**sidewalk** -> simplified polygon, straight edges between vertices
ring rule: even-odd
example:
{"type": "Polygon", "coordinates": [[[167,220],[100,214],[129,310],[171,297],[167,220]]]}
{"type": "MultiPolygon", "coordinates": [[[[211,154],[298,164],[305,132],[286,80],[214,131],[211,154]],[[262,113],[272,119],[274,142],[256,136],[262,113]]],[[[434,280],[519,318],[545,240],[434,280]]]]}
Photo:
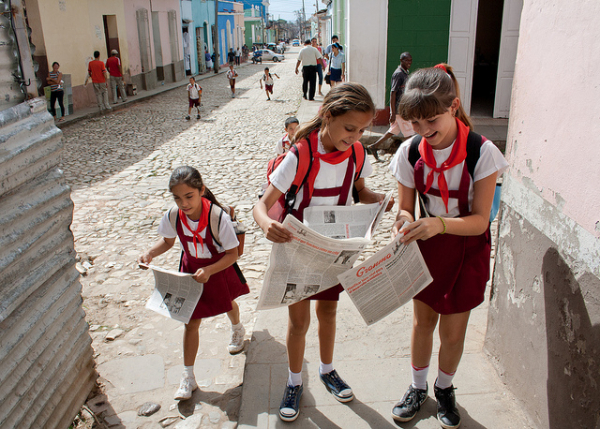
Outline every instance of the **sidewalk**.
{"type": "MultiPolygon", "coordinates": [[[[398,427],[391,418],[392,407],[403,395],[410,382],[410,333],[412,322],[412,306],[405,306],[371,327],[366,327],[358,312],[346,294],[342,294],[338,308],[336,349],[334,363],[339,373],[353,388],[355,399],[347,404],[338,403],[324,388],[318,377],[319,357],[316,319],[313,305],[311,326],[308,332],[303,372],[304,386],[300,415],[294,423],[283,423],[277,415],[287,376],[287,360],[285,342],[288,309],[284,308],[258,312],[253,335],[247,354],[238,427],[280,428],[284,427],[305,428],[391,428],[398,427]]],[[[488,300],[472,312],[468,329],[464,355],[455,379],[457,399],[462,418],[461,428],[469,429],[482,428],[528,428],[532,426],[514,398],[503,384],[483,349],[487,320],[488,300]]],[[[401,426],[407,428],[440,428],[436,415],[436,403],[430,388],[430,396],[417,418],[401,426]]],[[[374,164],[375,174],[368,180],[369,186],[388,185],[389,178],[384,178],[389,160],[387,155],[383,163],[374,164]]],[[[296,114],[301,123],[316,115],[320,103],[303,100],[296,114]]],[[[428,380],[432,387],[437,373],[436,352],[434,354],[428,380]]],[[[380,243],[388,240],[388,234],[381,232],[377,238],[380,243]]],[[[381,231],[391,222],[388,214],[380,227],[381,231]]],[[[439,340],[435,334],[434,351],[439,349],[439,340]]]]}
{"type": "MultiPolygon", "coordinates": [[[[54,122],[58,128],[63,128],[84,119],[109,115],[114,112],[121,110],[134,104],[157,95],[158,94],[185,86],[189,83],[189,78],[193,76],[197,82],[203,80],[228,72],[228,67],[222,67],[216,75],[214,72],[209,72],[199,75],[185,76],[181,81],[160,84],[155,88],[151,90],[140,90],[137,95],[132,96],[128,96],[126,102],[119,102],[116,104],[111,104],[112,111],[106,113],[100,111],[96,105],[87,108],[79,109],[72,114],[65,116],[64,122],[54,122]]],[[[246,62],[241,64],[238,68],[252,64],[251,62],[246,62]]]]}

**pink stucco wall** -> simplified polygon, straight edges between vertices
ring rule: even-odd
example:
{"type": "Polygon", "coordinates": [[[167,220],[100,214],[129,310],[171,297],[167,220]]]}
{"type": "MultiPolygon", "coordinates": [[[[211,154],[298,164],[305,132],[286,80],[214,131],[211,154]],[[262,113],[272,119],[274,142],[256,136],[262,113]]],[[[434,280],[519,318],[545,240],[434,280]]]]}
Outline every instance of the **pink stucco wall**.
{"type": "Polygon", "coordinates": [[[507,150],[506,154],[511,164],[510,174],[526,186],[535,191],[596,237],[600,237],[600,62],[600,52],[597,41],[600,36],[599,15],[600,17],[600,1],[551,3],[541,0],[524,2],[522,16],[519,47],[514,78],[507,150]],[[548,53],[552,53],[550,62],[548,53]]]}

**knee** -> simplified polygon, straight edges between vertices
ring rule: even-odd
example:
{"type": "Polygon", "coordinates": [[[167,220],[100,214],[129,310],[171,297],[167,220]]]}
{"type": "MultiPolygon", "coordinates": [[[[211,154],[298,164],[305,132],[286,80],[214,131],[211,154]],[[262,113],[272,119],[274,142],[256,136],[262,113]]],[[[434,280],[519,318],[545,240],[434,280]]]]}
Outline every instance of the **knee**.
{"type": "Polygon", "coordinates": [[[185,324],[185,332],[186,334],[190,333],[197,332],[201,323],[201,319],[191,319],[189,323],[185,324]]]}
{"type": "Polygon", "coordinates": [[[465,337],[464,332],[446,332],[440,335],[440,340],[443,347],[448,348],[454,349],[463,348],[464,344],[465,337]]]}
{"type": "Polygon", "coordinates": [[[299,335],[303,336],[307,333],[310,323],[310,318],[289,318],[288,332],[292,335],[299,335]]]}
{"type": "Polygon", "coordinates": [[[336,306],[321,306],[316,309],[317,318],[320,324],[330,323],[335,323],[336,320],[337,308],[336,306]]]}
{"type": "Polygon", "coordinates": [[[415,318],[413,322],[413,330],[417,333],[425,335],[431,335],[435,329],[437,322],[437,318],[418,318],[420,319],[415,318]]]}

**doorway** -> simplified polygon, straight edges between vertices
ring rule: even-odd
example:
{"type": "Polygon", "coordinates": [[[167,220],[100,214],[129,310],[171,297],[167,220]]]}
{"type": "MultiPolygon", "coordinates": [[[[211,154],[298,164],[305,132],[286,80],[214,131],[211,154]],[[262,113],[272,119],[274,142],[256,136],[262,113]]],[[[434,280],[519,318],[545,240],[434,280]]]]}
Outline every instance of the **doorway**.
{"type": "Polygon", "coordinates": [[[496,1],[479,1],[478,7],[473,72],[472,97],[471,102],[471,116],[493,117],[500,48],[504,0],[496,1]]]}
{"type": "Polygon", "coordinates": [[[107,55],[109,58],[113,49],[120,53],[118,34],[116,15],[103,15],[103,19],[105,39],[106,47],[107,51],[107,55]]]}

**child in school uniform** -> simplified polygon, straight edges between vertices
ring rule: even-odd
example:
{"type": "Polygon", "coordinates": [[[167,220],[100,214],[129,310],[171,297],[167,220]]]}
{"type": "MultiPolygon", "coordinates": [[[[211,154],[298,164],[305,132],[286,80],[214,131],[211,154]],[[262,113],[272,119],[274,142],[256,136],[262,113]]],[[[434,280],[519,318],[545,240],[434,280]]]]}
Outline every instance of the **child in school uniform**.
{"type": "Polygon", "coordinates": [[[235,96],[235,82],[236,78],[238,75],[236,71],[234,69],[234,65],[230,63],[229,65],[229,69],[226,74],[227,79],[228,78],[231,90],[231,97],[234,98],[235,96]]]}
{"type": "Polygon", "coordinates": [[[190,120],[190,115],[193,107],[196,107],[197,113],[197,119],[200,119],[200,109],[199,111],[202,89],[200,85],[196,83],[195,79],[193,76],[189,78],[189,83],[187,86],[188,97],[189,101],[188,114],[186,117],[186,120],[190,120]]]}
{"type": "MultiPolygon", "coordinates": [[[[361,84],[347,83],[332,89],[325,97],[321,110],[317,116],[297,130],[295,140],[298,144],[310,144],[319,155],[313,157],[308,179],[299,189],[291,214],[302,220],[305,207],[324,205],[350,205],[352,201],[352,184],[356,187],[360,201],[364,203],[382,202],[384,195],[373,192],[365,186],[364,178],[373,172],[367,157],[361,172],[357,175],[353,152],[365,149],[358,141],[373,119],[375,107],[367,90],[361,84]]],[[[336,372],[333,362],[333,354],[335,339],[337,304],[342,287],[338,285],[332,288],[289,306],[288,330],[286,343],[289,367],[288,378],[279,410],[279,417],[285,421],[294,421],[298,416],[300,399],[303,391],[302,370],[306,334],[310,321],[310,300],[316,300],[316,311],[319,324],[320,363],[319,371],[321,381],[339,402],[350,402],[354,396],[351,388],[336,372]]],[[[264,195],[254,208],[254,218],[269,240],[278,243],[291,241],[291,235],[279,222],[270,218],[268,212],[283,194],[288,191],[295,177],[298,158],[294,152],[288,151],[287,155],[270,177],[271,182],[264,195]]]]}
{"type": "Polygon", "coordinates": [[[276,155],[282,154],[289,150],[291,146],[297,129],[299,125],[299,120],[295,117],[288,117],[284,123],[286,132],[278,141],[276,145],[276,155]]]}
{"type": "Polygon", "coordinates": [[[265,92],[266,90],[267,100],[270,101],[271,99],[269,94],[273,94],[273,89],[274,81],[272,77],[272,76],[276,76],[279,79],[278,75],[274,73],[272,75],[269,71],[268,67],[264,69],[264,73],[259,82],[262,90],[263,88],[263,82],[264,80],[265,92]]]}
{"type": "Polygon", "coordinates": [[[433,388],[437,403],[437,417],[443,428],[457,428],[461,421],[455,398],[453,380],[462,355],[470,311],[483,301],[486,283],[489,278],[490,250],[490,214],[497,178],[508,166],[500,151],[488,140],[472,132],[470,119],[462,108],[457,80],[450,66],[442,64],[432,68],[418,70],[409,78],[397,112],[403,119],[410,122],[417,135],[403,143],[390,164],[390,170],[398,181],[399,212],[392,230],[393,235],[402,234],[404,243],[417,242],[434,281],[413,299],[414,313],[411,346],[412,382],[404,396],[393,408],[392,416],[396,421],[405,422],[413,419],[427,398],[427,378],[433,344],[433,334],[438,322],[441,343],[438,360],[438,374],[433,388]],[[423,208],[430,216],[415,220],[414,208],[418,195],[422,196],[423,208]]]}
{"type": "Polygon", "coordinates": [[[204,284],[203,292],[189,322],[185,326],[183,346],[184,369],[179,388],[175,395],[175,400],[185,400],[191,398],[193,391],[198,387],[194,374],[194,365],[199,346],[199,327],[202,319],[226,313],[232,324],[231,340],[228,349],[232,355],[243,351],[245,330],[240,320],[240,311],[234,299],[250,292],[245,279],[236,263],[238,256],[238,241],[229,215],[224,211],[219,215],[221,220],[218,230],[218,240],[211,231],[210,218],[211,210],[222,210],[221,206],[211,192],[204,184],[197,169],[187,166],[174,169],[169,182],[169,188],[173,195],[178,209],[175,229],[173,228],[169,210],[162,218],[157,231],[162,237],[146,252],[139,257],[138,262],[142,264],[148,264],[157,256],[167,252],[174,244],[177,237],[180,241],[183,249],[180,265],[180,272],[194,273],[193,279],[204,284]]]}

